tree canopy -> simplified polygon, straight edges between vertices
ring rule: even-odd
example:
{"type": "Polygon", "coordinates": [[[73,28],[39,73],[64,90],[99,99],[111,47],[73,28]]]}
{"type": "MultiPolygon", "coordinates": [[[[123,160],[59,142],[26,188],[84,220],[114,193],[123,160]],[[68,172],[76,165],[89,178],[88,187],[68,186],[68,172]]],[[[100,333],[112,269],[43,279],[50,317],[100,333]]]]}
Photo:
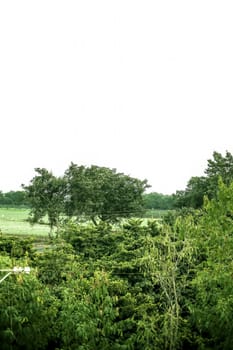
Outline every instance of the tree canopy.
{"type": "Polygon", "coordinates": [[[165,195],[160,193],[154,192],[150,192],[152,193],[147,193],[143,195],[145,208],[148,209],[172,209],[174,204],[174,196],[170,195],[165,195]]]}
{"type": "Polygon", "coordinates": [[[233,158],[232,154],[227,150],[225,156],[218,152],[214,151],[212,158],[207,160],[207,167],[204,171],[205,176],[195,176],[190,179],[184,191],[177,191],[175,195],[175,203],[176,207],[187,207],[200,208],[203,204],[204,195],[211,199],[212,198],[216,198],[218,189],[218,182],[220,177],[225,185],[229,185],[233,180],[233,158]]]}
{"type": "Polygon", "coordinates": [[[72,163],[65,172],[64,176],[57,178],[52,173],[45,169],[36,168],[37,175],[33,178],[28,186],[23,186],[31,207],[31,222],[37,222],[47,214],[51,227],[58,225],[60,216],[75,217],[79,218],[83,216],[90,219],[95,223],[100,220],[113,222],[122,217],[138,216],[144,209],[143,194],[148,185],[147,180],[140,180],[118,172],[114,169],[92,165],[91,167],[81,166],[72,163]]]}
{"type": "Polygon", "coordinates": [[[57,178],[50,172],[44,168],[36,168],[35,170],[37,174],[31,181],[28,186],[23,185],[26,195],[28,201],[30,205],[31,210],[29,219],[31,223],[35,223],[42,219],[47,214],[49,223],[51,227],[58,226],[59,222],[59,216],[63,213],[64,203],[64,182],[62,178],[57,178]]]}
{"type": "Polygon", "coordinates": [[[24,191],[11,191],[3,193],[4,192],[0,191],[0,205],[5,206],[27,206],[28,204],[26,199],[26,195],[24,191]]]}
{"type": "Polygon", "coordinates": [[[67,215],[71,216],[78,215],[76,216],[84,215],[91,218],[94,223],[96,218],[106,221],[113,221],[120,217],[127,217],[140,214],[143,209],[143,204],[142,195],[148,186],[146,179],[143,181],[131,177],[122,173],[117,173],[115,169],[111,169],[104,167],[93,166],[88,167],[80,166],[72,163],[65,173],[64,180],[66,184],[66,197],[65,206],[67,215]]]}

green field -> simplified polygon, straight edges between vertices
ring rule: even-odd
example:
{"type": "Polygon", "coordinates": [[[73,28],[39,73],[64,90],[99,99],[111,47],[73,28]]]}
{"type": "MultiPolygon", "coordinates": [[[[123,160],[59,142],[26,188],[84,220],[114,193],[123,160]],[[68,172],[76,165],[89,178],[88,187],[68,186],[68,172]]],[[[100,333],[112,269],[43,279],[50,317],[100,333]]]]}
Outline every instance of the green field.
{"type": "Polygon", "coordinates": [[[50,230],[49,226],[43,224],[43,225],[36,224],[32,226],[31,224],[26,221],[28,217],[29,213],[29,209],[22,208],[0,208],[0,229],[2,234],[21,235],[28,235],[37,237],[40,236],[47,236],[50,230]]]}
{"type": "MultiPolygon", "coordinates": [[[[47,236],[48,237],[50,229],[48,225],[43,224],[39,224],[31,225],[27,220],[29,213],[29,209],[21,208],[6,208],[0,207],[0,230],[2,234],[21,235],[28,235],[36,237],[43,236],[43,237],[47,236]]],[[[153,210],[153,212],[148,212],[146,218],[142,219],[145,224],[149,218],[156,218],[158,219],[162,217],[166,211],[153,210]]]]}

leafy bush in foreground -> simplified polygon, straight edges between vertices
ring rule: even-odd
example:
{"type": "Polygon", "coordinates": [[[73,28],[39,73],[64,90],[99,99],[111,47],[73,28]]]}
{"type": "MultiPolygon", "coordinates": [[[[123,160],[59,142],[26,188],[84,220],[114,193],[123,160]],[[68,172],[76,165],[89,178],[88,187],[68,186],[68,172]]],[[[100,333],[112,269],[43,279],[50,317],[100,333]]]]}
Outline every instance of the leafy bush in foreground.
{"type": "MultiPolygon", "coordinates": [[[[61,238],[54,240],[53,245],[42,253],[16,257],[13,260],[19,264],[29,263],[33,268],[31,275],[11,275],[0,286],[0,338],[2,349],[54,349],[61,350],[76,349],[80,350],[107,349],[117,350],[136,349],[163,349],[167,350],[198,349],[231,349],[233,341],[232,317],[233,313],[233,265],[232,261],[233,249],[233,185],[227,186],[220,182],[217,198],[210,201],[205,199],[204,209],[176,216],[169,224],[152,221],[145,225],[141,220],[130,220],[117,229],[106,223],[98,225],[82,226],[69,222],[63,228],[61,238]]],[[[0,260],[2,266],[9,267],[12,261],[10,251],[5,250],[0,260]]]]}

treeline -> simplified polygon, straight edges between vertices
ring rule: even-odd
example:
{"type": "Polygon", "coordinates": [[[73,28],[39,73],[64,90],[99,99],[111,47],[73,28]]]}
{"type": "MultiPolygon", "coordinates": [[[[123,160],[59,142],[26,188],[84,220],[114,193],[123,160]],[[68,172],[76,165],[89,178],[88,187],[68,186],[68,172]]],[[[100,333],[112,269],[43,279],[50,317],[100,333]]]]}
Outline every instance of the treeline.
{"type": "Polygon", "coordinates": [[[196,209],[201,208],[205,197],[211,199],[216,197],[219,178],[221,178],[224,184],[229,185],[233,180],[233,155],[227,150],[225,155],[214,151],[212,159],[207,160],[207,165],[203,176],[194,176],[190,178],[184,190],[177,190],[173,195],[165,195],[157,192],[145,193],[145,190],[150,187],[146,180],[142,181],[130,177],[123,174],[117,173],[115,169],[110,169],[96,166],[86,167],[73,164],[67,169],[63,177],[55,177],[49,170],[39,168],[35,169],[37,174],[32,180],[29,186],[24,186],[24,191],[12,191],[5,193],[0,192],[0,206],[28,206],[35,207],[35,211],[41,216],[47,206],[47,212],[52,212],[54,207],[55,203],[62,202],[62,206],[56,206],[56,213],[60,212],[78,215],[86,214],[94,220],[95,217],[107,218],[117,216],[128,217],[127,213],[141,216],[143,213],[143,209],[148,210],[152,209],[159,210],[169,210],[181,208],[192,208],[196,209]]]}
{"type": "Polygon", "coordinates": [[[233,155],[228,151],[226,151],[225,155],[215,151],[213,154],[212,159],[207,159],[207,166],[203,173],[203,176],[194,176],[190,178],[185,189],[183,190],[177,190],[173,195],[165,195],[155,192],[144,195],[145,209],[167,209],[169,210],[174,209],[191,208],[196,209],[201,208],[204,202],[204,198],[207,197],[210,199],[216,198],[218,186],[218,182],[220,177],[224,184],[229,185],[233,180],[233,155]]]}
{"type": "Polygon", "coordinates": [[[27,200],[25,191],[11,191],[4,193],[1,190],[0,192],[0,206],[17,207],[29,206],[29,204],[27,200]]]}
{"type": "Polygon", "coordinates": [[[177,190],[173,195],[165,195],[157,193],[153,193],[145,194],[144,197],[145,207],[148,209],[176,209],[189,208],[198,209],[202,207],[204,202],[204,197],[211,199],[216,198],[218,189],[218,184],[220,177],[223,184],[230,185],[233,180],[233,155],[228,151],[226,151],[225,155],[215,151],[212,156],[212,159],[207,159],[207,167],[203,172],[203,176],[194,176],[190,178],[185,189],[183,190],[177,190]]]}
{"type": "MultiPolygon", "coordinates": [[[[173,209],[174,207],[175,200],[173,195],[166,195],[159,193],[155,192],[151,192],[153,193],[143,194],[143,201],[144,201],[143,205],[145,209],[153,209],[166,210],[173,209]]],[[[11,206],[15,207],[20,206],[29,206],[29,200],[28,202],[26,191],[12,191],[6,192],[4,193],[0,191],[0,206],[11,206]]]]}
{"type": "Polygon", "coordinates": [[[146,209],[165,210],[169,210],[174,209],[175,203],[175,199],[174,195],[165,195],[160,193],[154,192],[150,193],[148,193],[143,195],[144,201],[144,205],[146,209]]]}
{"type": "Polygon", "coordinates": [[[2,270],[16,266],[30,266],[31,274],[12,274],[1,283],[0,294],[0,339],[1,349],[28,350],[131,350],[157,350],[209,350],[232,349],[233,339],[232,325],[233,305],[232,299],[233,281],[233,237],[232,233],[233,217],[228,214],[233,212],[233,184],[228,186],[220,181],[216,193],[216,197],[211,200],[206,199],[203,207],[176,218],[175,222],[165,222],[150,221],[145,225],[141,219],[130,219],[117,228],[103,221],[96,225],[81,225],[71,221],[64,223],[60,231],[60,237],[51,242],[51,248],[39,253],[34,250],[31,241],[0,236],[0,261],[2,270]]]}
{"type": "Polygon", "coordinates": [[[216,198],[218,190],[218,183],[220,178],[225,185],[230,185],[233,180],[233,158],[232,154],[227,150],[224,156],[220,153],[215,151],[212,158],[207,161],[207,166],[204,171],[204,175],[199,177],[195,176],[191,177],[186,186],[185,190],[178,190],[174,196],[174,205],[176,208],[189,207],[196,209],[201,208],[204,202],[204,198],[207,197],[210,199],[216,198]]]}

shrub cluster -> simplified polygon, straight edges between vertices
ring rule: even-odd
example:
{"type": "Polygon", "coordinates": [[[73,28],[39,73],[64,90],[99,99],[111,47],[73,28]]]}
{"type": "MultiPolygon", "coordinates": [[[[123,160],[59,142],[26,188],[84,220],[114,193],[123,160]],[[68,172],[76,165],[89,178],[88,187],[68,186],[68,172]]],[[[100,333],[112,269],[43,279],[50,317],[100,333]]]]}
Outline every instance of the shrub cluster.
{"type": "Polygon", "coordinates": [[[218,195],[216,199],[206,201],[202,210],[197,212],[192,211],[178,215],[167,223],[131,219],[118,226],[103,222],[98,225],[78,225],[71,221],[63,225],[60,237],[51,242],[51,247],[40,253],[33,251],[26,241],[17,241],[17,246],[22,245],[21,253],[12,255],[12,241],[1,238],[1,254],[0,259],[2,268],[10,268],[13,262],[19,266],[30,266],[33,271],[29,274],[13,274],[2,282],[0,290],[0,341],[2,349],[23,349],[90,350],[163,349],[167,350],[184,349],[231,349],[233,342],[232,322],[233,306],[232,290],[233,286],[233,228],[233,185],[227,186],[220,182],[218,195]]]}

